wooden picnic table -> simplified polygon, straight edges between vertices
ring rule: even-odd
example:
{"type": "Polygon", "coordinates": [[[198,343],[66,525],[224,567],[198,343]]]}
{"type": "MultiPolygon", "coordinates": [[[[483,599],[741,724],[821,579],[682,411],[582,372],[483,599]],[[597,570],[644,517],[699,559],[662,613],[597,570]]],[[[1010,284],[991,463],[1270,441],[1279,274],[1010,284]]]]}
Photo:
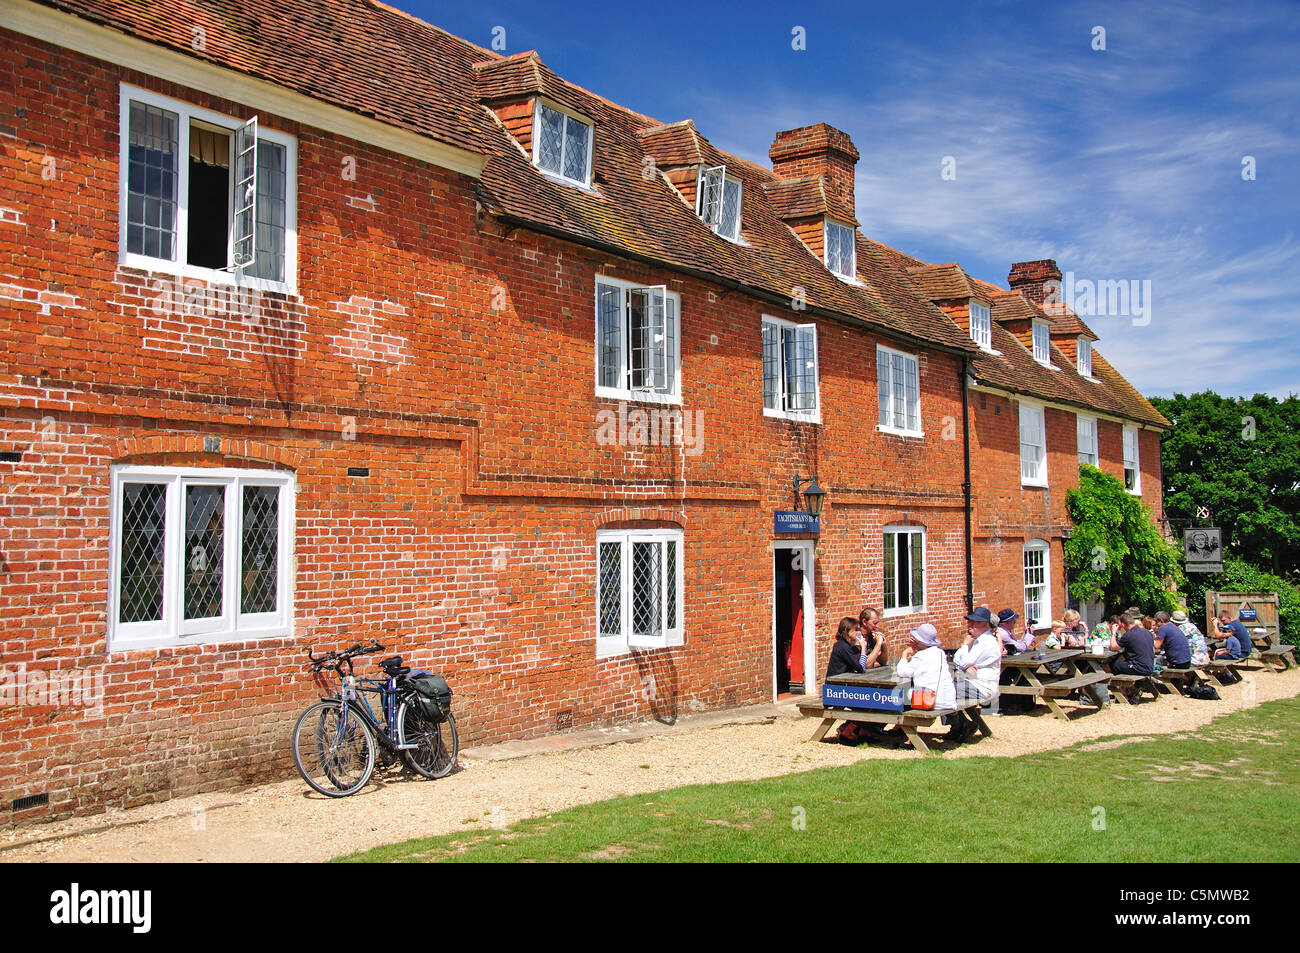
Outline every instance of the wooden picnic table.
{"type": "Polygon", "coordinates": [[[1056,700],[1078,690],[1090,696],[1099,708],[1105,707],[1105,700],[1096,686],[1110,681],[1110,673],[1085,664],[1081,668],[1080,658],[1086,654],[1083,649],[1057,649],[1053,650],[1033,650],[1003,657],[1002,670],[1011,675],[1011,681],[998,689],[1002,694],[1026,696],[1034,700],[1040,699],[1060,719],[1067,720],[1068,716],[1056,700]],[[1048,666],[1058,666],[1055,670],[1048,666]]]}
{"type": "Polygon", "coordinates": [[[861,673],[844,673],[826,678],[826,682],[832,684],[857,685],[876,687],[895,687],[909,680],[897,675],[894,665],[874,667],[861,673]]]}
{"type": "Polygon", "coordinates": [[[944,716],[956,716],[959,720],[949,728],[948,736],[959,742],[965,739],[972,730],[978,730],[984,737],[991,737],[992,733],[983,719],[977,699],[958,700],[953,708],[932,711],[913,709],[890,711],[858,709],[826,708],[817,696],[809,696],[798,701],[797,706],[802,716],[823,719],[810,740],[815,743],[823,738],[836,721],[842,720],[883,725],[898,725],[918,752],[929,754],[931,750],[919,732],[919,728],[929,726],[944,716]]]}

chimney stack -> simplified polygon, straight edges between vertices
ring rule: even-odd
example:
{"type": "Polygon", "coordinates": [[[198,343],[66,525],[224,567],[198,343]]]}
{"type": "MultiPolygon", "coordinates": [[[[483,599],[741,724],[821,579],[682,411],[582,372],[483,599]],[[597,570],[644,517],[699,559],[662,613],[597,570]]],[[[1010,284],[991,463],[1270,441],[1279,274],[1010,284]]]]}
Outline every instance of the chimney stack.
{"type": "Polygon", "coordinates": [[[1061,281],[1062,275],[1054,259],[1045,259],[1034,261],[1013,263],[1008,276],[1008,281],[1010,288],[1038,306],[1042,307],[1049,291],[1045,286],[1049,281],[1061,281]]]}
{"type": "Polygon", "coordinates": [[[769,151],[773,171],[780,179],[792,179],[820,175],[824,177],[828,195],[842,203],[844,208],[851,210],[855,208],[855,167],[859,154],[847,133],[826,124],[822,123],[778,133],[769,151]]]}

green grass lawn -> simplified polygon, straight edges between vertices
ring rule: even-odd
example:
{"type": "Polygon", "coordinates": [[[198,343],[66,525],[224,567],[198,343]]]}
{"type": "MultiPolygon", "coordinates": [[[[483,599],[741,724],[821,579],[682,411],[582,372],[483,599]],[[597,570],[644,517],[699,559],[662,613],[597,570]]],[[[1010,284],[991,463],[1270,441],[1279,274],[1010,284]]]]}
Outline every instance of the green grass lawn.
{"type": "Polygon", "coordinates": [[[503,831],[483,830],[403,842],[338,859],[348,861],[930,861],[1295,861],[1300,858],[1300,700],[1288,699],[1222,717],[1192,736],[1157,736],[1148,741],[1119,738],[1018,758],[876,760],[760,781],[693,786],[606,801],[520,822],[503,831]]]}

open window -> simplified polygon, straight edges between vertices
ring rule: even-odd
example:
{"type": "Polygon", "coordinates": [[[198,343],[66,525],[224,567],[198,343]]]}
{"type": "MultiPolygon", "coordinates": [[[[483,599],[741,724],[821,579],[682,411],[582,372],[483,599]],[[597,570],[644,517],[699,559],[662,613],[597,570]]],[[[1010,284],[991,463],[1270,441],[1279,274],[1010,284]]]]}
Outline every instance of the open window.
{"type": "Polygon", "coordinates": [[[597,285],[597,394],[638,399],[672,399],[678,394],[678,296],[668,291],[665,285],[642,286],[599,277],[597,285]]]}
{"type": "Polygon", "coordinates": [[[739,239],[741,211],[742,184],[739,180],[727,177],[725,165],[701,168],[697,185],[697,211],[703,221],[722,237],[734,242],[739,239]]]}
{"type": "Polygon", "coordinates": [[[763,320],[763,390],[765,415],[784,416],[805,420],[817,420],[819,415],[819,390],[816,324],[796,324],[765,316],[763,320]]]}
{"type": "Polygon", "coordinates": [[[121,261],[126,265],[148,269],[167,267],[208,278],[223,274],[256,279],[275,289],[292,285],[294,256],[294,180],[295,148],[293,138],[260,128],[256,115],[242,122],[143,90],[122,85],[121,261]]]}

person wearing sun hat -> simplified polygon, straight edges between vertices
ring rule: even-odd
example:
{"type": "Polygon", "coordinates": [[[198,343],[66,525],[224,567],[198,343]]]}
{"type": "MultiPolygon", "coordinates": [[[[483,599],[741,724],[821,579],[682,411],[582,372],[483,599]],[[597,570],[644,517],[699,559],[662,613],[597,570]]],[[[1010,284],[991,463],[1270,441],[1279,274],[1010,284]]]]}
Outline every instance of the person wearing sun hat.
{"type": "Polygon", "coordinates": [[[988,608],[982,606],[976,608],[966,616],[967,636],[953,658],[954,664],[963,675],[962,684],[965,697],[976,697],[985,705],[992,703],[998,693],[1002,652],[994,632],[994,618],[988,608]]]}
{"type": "Polygon", "coordinates": [[[935,692],[935,710],[951,709],[956,703],[955,687],[946,656],[941,647],[941,641],[933,624],[925,623],[911,630],[908,643],[895,667],[895,671],[898,676],[911,679],[913,688],[935,692]]]}
{"type": "Polygon", "coordinates": [[[1195,666],[1207,665],[1209,661],[1208,645],[1204,635],[1196,624],[1190,621],[1184,610],[1180,609],[1170,614],[1170,621],[1180,629],[1187,638],[1191,653],[1191,664],[1195,666]]]}
{"type": "Polygon", "coordinates": [[[1013,636],[1014,621],[1020,616],[1013,609],[1005,608],[998,612],[998,620],[997,635],[1000,645],[1000,651],[1003,655],[1029,651],[1034,645],[1035,637],[1032,631],[1032,626],[1036,620],[1027,620],[1024,635],[1018,639],[1013,636]]]}

